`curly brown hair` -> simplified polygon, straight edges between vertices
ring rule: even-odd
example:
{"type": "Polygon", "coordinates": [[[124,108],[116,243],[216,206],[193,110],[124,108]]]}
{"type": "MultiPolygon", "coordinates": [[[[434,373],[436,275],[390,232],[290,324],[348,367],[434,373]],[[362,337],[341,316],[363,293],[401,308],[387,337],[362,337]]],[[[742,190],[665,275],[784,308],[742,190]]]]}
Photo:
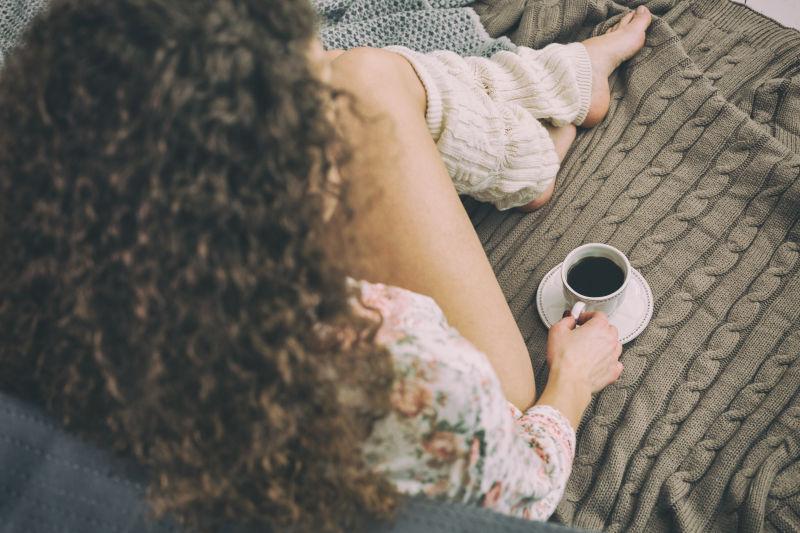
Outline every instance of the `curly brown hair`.
{"type": "Polygon", "coordinates": [[[274,530],[292,524],[304,530],[351,529],[367,515],[389,516],[400,499],[389,482],[369,470],[359,450],[375,422],[387,414],[393,374],[389,353],[374,341],[380,321],[361,317],[348,302],[356,290],[347,285],[342,250],[325,240],[324,199],[334,193],[347,208],[346,186],[338,192],[328,186],[328,173],[347,159],[348,150],[327,110],[343,96],[318,79],[305,56],[315,32],[315,16],[308,2],[277,0],[57,0],[31,24],[0,76],[0,387],[41,405],[70,429],[143,465],[150,481],[148,498],[157,517],[168,512],[193,529],[214,530],[231,521],[274,530]],[[345,344],[335,332],[347,326],[358,333],[355,344],[345,344]]]}

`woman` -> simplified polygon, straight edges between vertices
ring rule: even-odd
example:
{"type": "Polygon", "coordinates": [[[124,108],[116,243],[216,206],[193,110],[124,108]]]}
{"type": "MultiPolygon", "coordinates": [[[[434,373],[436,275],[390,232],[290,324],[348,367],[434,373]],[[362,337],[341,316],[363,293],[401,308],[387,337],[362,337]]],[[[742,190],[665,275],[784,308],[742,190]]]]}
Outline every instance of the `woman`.
{"type": "Polygon", "coordinates": [[[151,477],[149,498],[157,515],[169,511],[193,528],[215,530],[226,520],[277,528],[290,524],[309,530],[349,529],[365,515],[389,516],[403,494],[419,493],[468,502],[531,518],[546,518],[560,498],[571,465],[576,427],[592,393],[618,378],[620,349],[615,329],[599,314],[582,316],[580,329],[570,317],[552,327],[548,341],[549,382],[536,402],[529,356],[500,289],[424,124],[424,98],[407,69],[360,53],[344,54],[328,65],[315,46],[312,8],[302,2],[227,0],[199,3],[188,0],[62,0],[31,25],[23,46],[10,54],[0,79],[0,204],[3,253],[0,262],[0,350],[3,388],[44,406],[69,428],[145,465],[151,477]],[[378,87],[366,66],[385,76],[378,87]]]}

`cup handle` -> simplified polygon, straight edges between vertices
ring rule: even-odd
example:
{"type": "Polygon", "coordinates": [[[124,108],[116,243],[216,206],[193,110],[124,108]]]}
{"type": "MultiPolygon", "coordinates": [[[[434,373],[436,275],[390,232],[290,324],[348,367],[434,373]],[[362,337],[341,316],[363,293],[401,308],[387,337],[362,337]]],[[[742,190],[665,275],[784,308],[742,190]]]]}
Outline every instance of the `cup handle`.
{"type": "Polygon", "coordinates": [[[570,312],[571,316],[577,321],[581,313],[585,309],[586,305],[583,301],[577,301],[573,306],[570,312]]]}

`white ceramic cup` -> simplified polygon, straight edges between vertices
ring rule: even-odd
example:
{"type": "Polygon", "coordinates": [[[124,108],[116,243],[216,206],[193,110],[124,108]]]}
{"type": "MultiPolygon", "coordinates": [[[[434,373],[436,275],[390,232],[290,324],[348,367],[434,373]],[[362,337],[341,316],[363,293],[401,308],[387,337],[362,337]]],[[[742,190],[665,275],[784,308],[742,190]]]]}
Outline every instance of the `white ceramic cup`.
{"type": "Polygon", "coordinates": [[[589,311],[600,311],[609,316],[616,310],[623,299],[629,283],[631,268],[628,258],[620,251],[614,247],[603,243],[587,243],[576,248],[567,255],[562,264],[561,275],[563,294],[568,303],[572,306],[570,313],[576,320],[584,310],[589,311]],[[567,282],[567,277],[570,269],[578,262],[587,257],[603,257],[611,260],[622,269],[624,277],[622,285],[614,292],[604,296],[592,297],[581,294],[574,290],[567,282]]]}

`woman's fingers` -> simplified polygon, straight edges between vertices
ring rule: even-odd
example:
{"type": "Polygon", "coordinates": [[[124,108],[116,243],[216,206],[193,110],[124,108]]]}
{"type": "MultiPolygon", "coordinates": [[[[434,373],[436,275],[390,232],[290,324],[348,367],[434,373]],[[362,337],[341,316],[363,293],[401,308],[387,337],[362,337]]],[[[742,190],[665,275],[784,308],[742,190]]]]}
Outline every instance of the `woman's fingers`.
{"type": "MultiPolygon", "coordinates": [[[[607,328],[614,336],[618,338],[618,328],[610,323],[606,314],[601,311],[583,311],[577,319],[577,325],[590,324],[594,326],[607,328]]],[[[562,321],[567,318],[571,318],[570,310],[566,309],[562,315],[562,321]]],[[[574,329],[574,325],[571,323],[569,329],[574,329]]]]}
{"type": "Polygon", "coordinates": [[[620,377],[624,369],[624,365],[618,361],[613,361],[608,363],[603,374],[605,378],[600,388],[601,388],[618,380],[620,377]]]}
{"type": "Polygon", "coordinates": [[[619,332],[617,327],[612,324],[609,323],[609,327],[615,339],[619,339],[619,332]]]}
{"type": "Polygon", "coordinates": [[[585,311],[580,314],[578,320],[578,324],[582,325],[591,321],[595,324],[608,324],[608,318],[606,314],[601,311],[585,311]]]}
{"type": "Polygon", "coordinates": [[[566,310],[562,316],[562,320],[554,324],[551,328],[564,329],[574,330],[577,325],[577,323],[572,315],[571,316],[570,310],[566,310]]]}
{"type": "Polygon", "coordinates": [[[624,367],[621,363],[617,362],[614,366],[613,373],[614,371],[612,382],[617,381],[620,377],[624,369],[624,367]]]}
{"type": "Polygon", "coordinates": [[[613,354],[615,360],[619,358],[622,352],[622,345],[619,339],[619,332],[618,328],[609,322],[606,314],[600,311],[586,311],[582,312],[577,321],[571,316],[570,310],[565,310],[562,316],[562,320],[553,325],[554,328],[558,326],[557,330],[562,329],[574,330],[577,325],[584,325],[592,327],[605,332],[605,337],[606,341],[614,343],[613,354]]]}
{"type": "Polygon", "coordinates": [[[548,336],[548,344],[546,360],[551,369],[557,368],[560,378],[575,383],[577,391],[597,392],[618,379],[623,368],[619,360],[622,350],[618,329],[608,322],[608,316],[599,311],[583,312],[577,321],[566,313],[564,318],[553,325],[548,336]]]}

